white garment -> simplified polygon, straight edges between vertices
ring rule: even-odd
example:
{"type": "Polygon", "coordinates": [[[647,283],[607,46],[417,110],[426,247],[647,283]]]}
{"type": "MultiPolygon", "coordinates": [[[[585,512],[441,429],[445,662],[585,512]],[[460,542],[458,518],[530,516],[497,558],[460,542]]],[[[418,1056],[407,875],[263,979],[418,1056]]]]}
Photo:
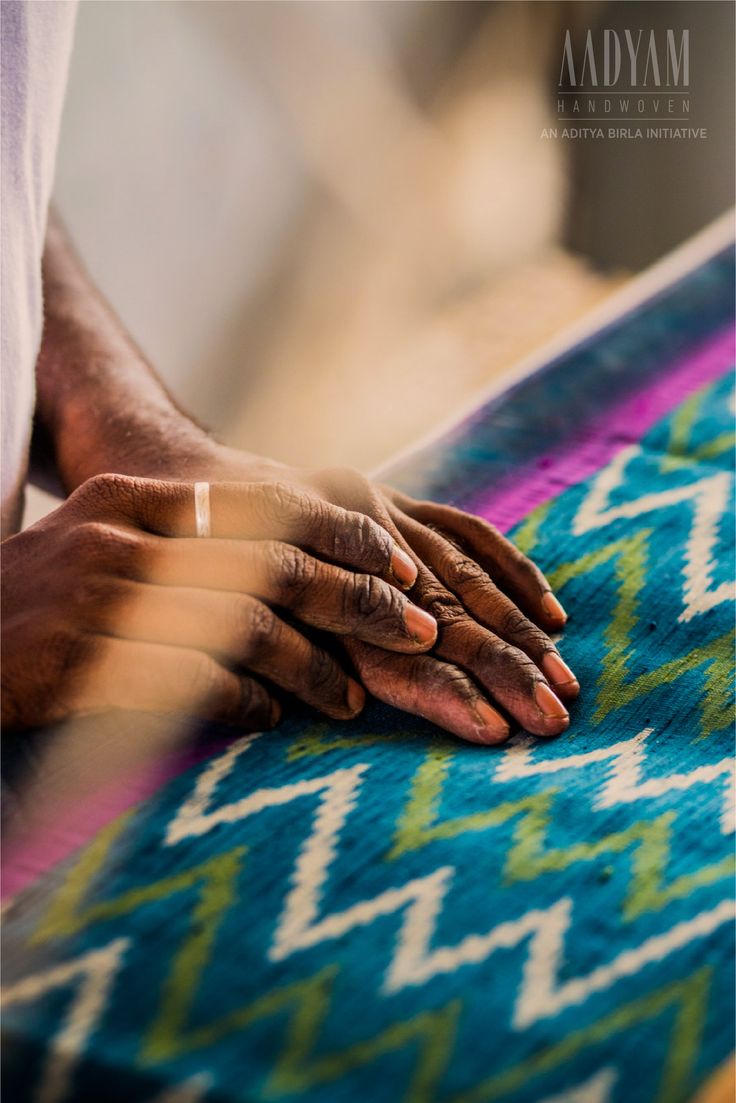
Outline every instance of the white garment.
{"type": "Polygon", "coordinates": [[[1,435],[0,442],[3,536],[17,530],[20,520],[35,397],[35,364],[40,344],[43,318],[41,263],[60,121],[73,35],[76,0],[1,0],[0,5],[0,296],[0,377],[1,435]]]}

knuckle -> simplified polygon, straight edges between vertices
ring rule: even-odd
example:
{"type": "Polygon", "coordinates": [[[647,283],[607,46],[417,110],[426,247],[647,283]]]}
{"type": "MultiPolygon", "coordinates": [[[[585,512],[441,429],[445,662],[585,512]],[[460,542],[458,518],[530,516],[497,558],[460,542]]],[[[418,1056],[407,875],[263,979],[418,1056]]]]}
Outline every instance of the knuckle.
{"type": "Polygon", "coordinates": [[[301,499],[299,507],[299,513],[300,519],[299,532],[304,544],[311,547],[318,547],[320,551],[326,550],[328,554],[332,553],[339,554],[336,550],[338,539],[337,530],[338,524],[334,516],[334,508],[318,497],[304,493],[301,499]]]}
{"type": "Polygon", "coordinates": [[[78,672],[91,653],[91,641],[81,633],[65,628],[57,627],[48,632],[41,641],[35,659],[39,670],[45,671],[50,682],[54,685],[67,687],[71,678],[78,672]]]}
{"type": "Polygon", "coordinates": [[[89,521],[69,529],[68,538],[74,556],[87,565],[98,563],[102,566],[113,569],[121,565],[129,563],[140,549],[141,541],[132,530],[123,530],[103,521],[89,521]]]}
{"type": "Polygon", "coordinates": [[[490,584],[490,580],[481,566],[469,557],[454,549],[447,552],[444,561],[444,574],[449,584],[465,589],[490,584]]]}
{"type": "Polygon", "coordinates": [[[396,599],[398,595],[374,576],[362,574],[350,575],[343,592],[344,611],[348,616],[353,614],[363,619],[369,619],[377,617],[390,615],[394,610],[397,603],[396,599]]]}
{"type": "Polygon", "coordinates": [[[266,519],[280,528],[293,524],[296,515],[299,511],[302,498],[295,488],[286,483],[273,483],[261,488],[259,492],[261,509],[266,519]]]}
{"type": "Polygon", "coordinates": [[[421,677],[412,656],[397,655],[377,646],[361,644],[357,647],[350,647],[350,655],[358,671],[361,681],[368,691],[382,701],[403,707],[419,698],[421,677]]]}
{"type": "Polygon", "coordinates": [[[433,674],[433,682],[442,690],[467,699],[477,696],[477,691],[466,675],[459,667],[446,663],[438,663],[433,674]]]}
{"type": "Polygon", "coordinates": [[[453,624],[467,616],[464,609],[453,595],[443,587],[439,585],[431,585],[426,587],[418,602],[425,611],[432,615],[439,625],[448,626],[453,624]]]}
{"type": "Polygon", "coordinates": [[[485,654],[489,658],[498,666],[506,666],[513,665],[515,661],[521,654],[513,645],[497,636],[489,634],[487,634],[481,645],[481,649],[485,654]]]}
{"type": "Polygon", "coordinates": [[[335,518],[333,534],[333,551],[336,558],[345,560],[349,558],[362,562],[379,562],[388,561],[388,537],[372,519],[363,513],[352,511],[341,514],[335,518]]]}
{"type": "Polygon", "coordinates": [[[554,651],[554,646],[548,636],[515,607],[513,607],[505,612],[502,623],[501,632],[520,647],[529,648],[536,654],[542,654],[549,651],[554,651]]]}
{"type": "Polygon", "coordinates": [[[48,660],[52,666],[56,667],[61,663],[66,662],[69,655],[73,652],[77,637],[75,633],[67,628],[55,627],[44,634],[40,646],[44,658],[48,660]]]}
{"type": "Polygon", "coordinates": [[[344,679],[341,671],[332,658],[323,650],[315,647],[311,649],[308,666],[307,676],[310,687],[319,695],[331,698],[338,696],[344,679]]]}
{"type": "Polygon", "coordinates": [[[503,612],[500,623],[500,628],[503,635],[513,638],[533,637],[539,632],[515,605],[508,605],[503,612]]]}
{"type": "Polygon", "coordinates": [[[10,729],[21,729],[58,721],[68,715],[73,706],[78,688],[87,676],[87,664],[92,655],[92,639],[61,620],[45,626],[42,632],[32,634],[32,646],[10,658],[3,654],[2,689],[3,723],[10,729]]]}
{"type": "Polygon", "coordinates": [[[215,660],[200,652],[194,652],[183,660],[180,675],[184,680],[182,684],[197,702],[202,703],[213,702],[217,696],[220,686],[219,669],[215,660]]]}
{"type": "Polygon", "coordinates": [[[314,580],[316,565],[313,559],[295,546],[287,544],[275,544],[274,551],[275,570],[278,590],[282,598],[292,603],[298,603],[312,584],[314,580]]]}
{"type": "Polygon", "coordinates": [[[126,597],[129,587],[125,581],[109,575],[85,575],[75,588],[72,598],[73,603],[79,612],[97,614],[109,611],[126,597]]]}
{"type": "Polygon", "coordinates": [[[86,503],[97,503],[105,505],[116,504],[120,499],[129,497],[134,490],[137,480],[133,477],[117,473],[100,473],[86,480],[74,493],[73,497],[86,503]]]}
{"type": "Polygon", "coordinates": [[[68,535],[68,539],[75,553],[79,555],[84,559],[99,557],[114,541],[114,528],[105,522],[96,521],[82,523],[71,529],[68,535]]]}
{"type": "Polygon", "coordinates": [[[489,635],[482,644],[480,650],[480,658],[497,671],[500,678],[505,682],[518,688],[529,690],[538,677],[538,671],[536,666],[529,656],[512,644],[495,636],[489,635]]]}
{"type": "Polygon", "coordinates": [[[277,628],[276,617],[268,607],[260,602],[241,597],[234,604],[234,613],[236,624],[236,637],[240,642],[239,651],[244,662],[251,662],[260,657],[272,647],[277,628]]]}

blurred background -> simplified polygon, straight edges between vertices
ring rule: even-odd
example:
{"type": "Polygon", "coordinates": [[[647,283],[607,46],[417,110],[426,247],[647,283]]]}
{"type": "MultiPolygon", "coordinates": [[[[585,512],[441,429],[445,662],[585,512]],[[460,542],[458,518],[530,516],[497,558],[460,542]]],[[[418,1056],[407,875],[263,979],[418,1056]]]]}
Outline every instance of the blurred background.
{"type": "Polygon", "coordinates": [[[375,0],[272,2],[82,0],[58,159],[56,201],[92,274],[182,404],[233,444],[291,462],[313,465],[348,463],[368,470],[466,404],[510,364],[558,332],[630,277],[713,219],[733,203],[733,5],[729,2],[454,2],[375,0]],[[541,138],[543,129],[556,123],[561,47],[566,27],[578,35],[598,27],[690,28],[692,125],[708,127],[707,141],[567,141],[541,138]]]}

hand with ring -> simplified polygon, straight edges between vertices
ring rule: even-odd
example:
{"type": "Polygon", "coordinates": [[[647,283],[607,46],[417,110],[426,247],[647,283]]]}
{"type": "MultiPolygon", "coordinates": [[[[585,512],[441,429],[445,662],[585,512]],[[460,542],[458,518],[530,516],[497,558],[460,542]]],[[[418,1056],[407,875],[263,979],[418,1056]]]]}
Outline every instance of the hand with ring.
{"type": "Polygon", "coordinates": [[[404,594],[418,574],[414,562],[386,531],[370,519],[277,484],[173,483],[103,474],[87,481],[55,512],[5,543],[3,558],[3,722],[14,729],[45,724],[77,714],[113,708],[182,713],[235,723],[250,729],[272,727],[280,717],[280,704],[264,680],[337,718],[351,718],[363,708],[365,691],[328,652],[310,640],[300,625],[365,641],[377,647],[413,655],[428,650],[436,639],[437,623],[404,594]]]}
{"type": "Polygon", "coordinates": [[[3,723],[19,729],[110,709],[180,713],[232,723],[249,731],[271,727],[279,720],[284,690],[333,718],[350,719],[363,708],[366,687],[375,697],[430,719],[465,739],[486,743],[503,742],[514,720],[540,735],[558,734],[570,722],[563,701],[578,693],[577,683],[546,633],[564,624],[564,614],[540,572],[489,524],[447,507],[415,502],[347,470],[307,473],[261,462],[248,468],[245,456],[229,470],[205,473],[214,481],[190,483],[112,474],[88,478],[54,513],[5,542],[3,560],[3,723]]]}

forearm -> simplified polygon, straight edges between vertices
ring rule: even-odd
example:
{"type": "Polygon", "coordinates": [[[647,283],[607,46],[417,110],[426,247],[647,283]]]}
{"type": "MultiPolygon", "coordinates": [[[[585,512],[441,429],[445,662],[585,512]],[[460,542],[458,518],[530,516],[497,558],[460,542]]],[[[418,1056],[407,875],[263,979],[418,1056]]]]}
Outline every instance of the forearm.
{"type": "Polygon", "coordinates": [[[187,416],[178,407],[85,271],[54,214],[50,215],[43,262],[44,332],[37,364],[37,418],[50,436],[62,481],[69,491],[94,474],[109,471],[146,475],[175,468],[186,479],[188,463],[194,465],[209,454],[212,444],[205,431],[187,416]]]}

